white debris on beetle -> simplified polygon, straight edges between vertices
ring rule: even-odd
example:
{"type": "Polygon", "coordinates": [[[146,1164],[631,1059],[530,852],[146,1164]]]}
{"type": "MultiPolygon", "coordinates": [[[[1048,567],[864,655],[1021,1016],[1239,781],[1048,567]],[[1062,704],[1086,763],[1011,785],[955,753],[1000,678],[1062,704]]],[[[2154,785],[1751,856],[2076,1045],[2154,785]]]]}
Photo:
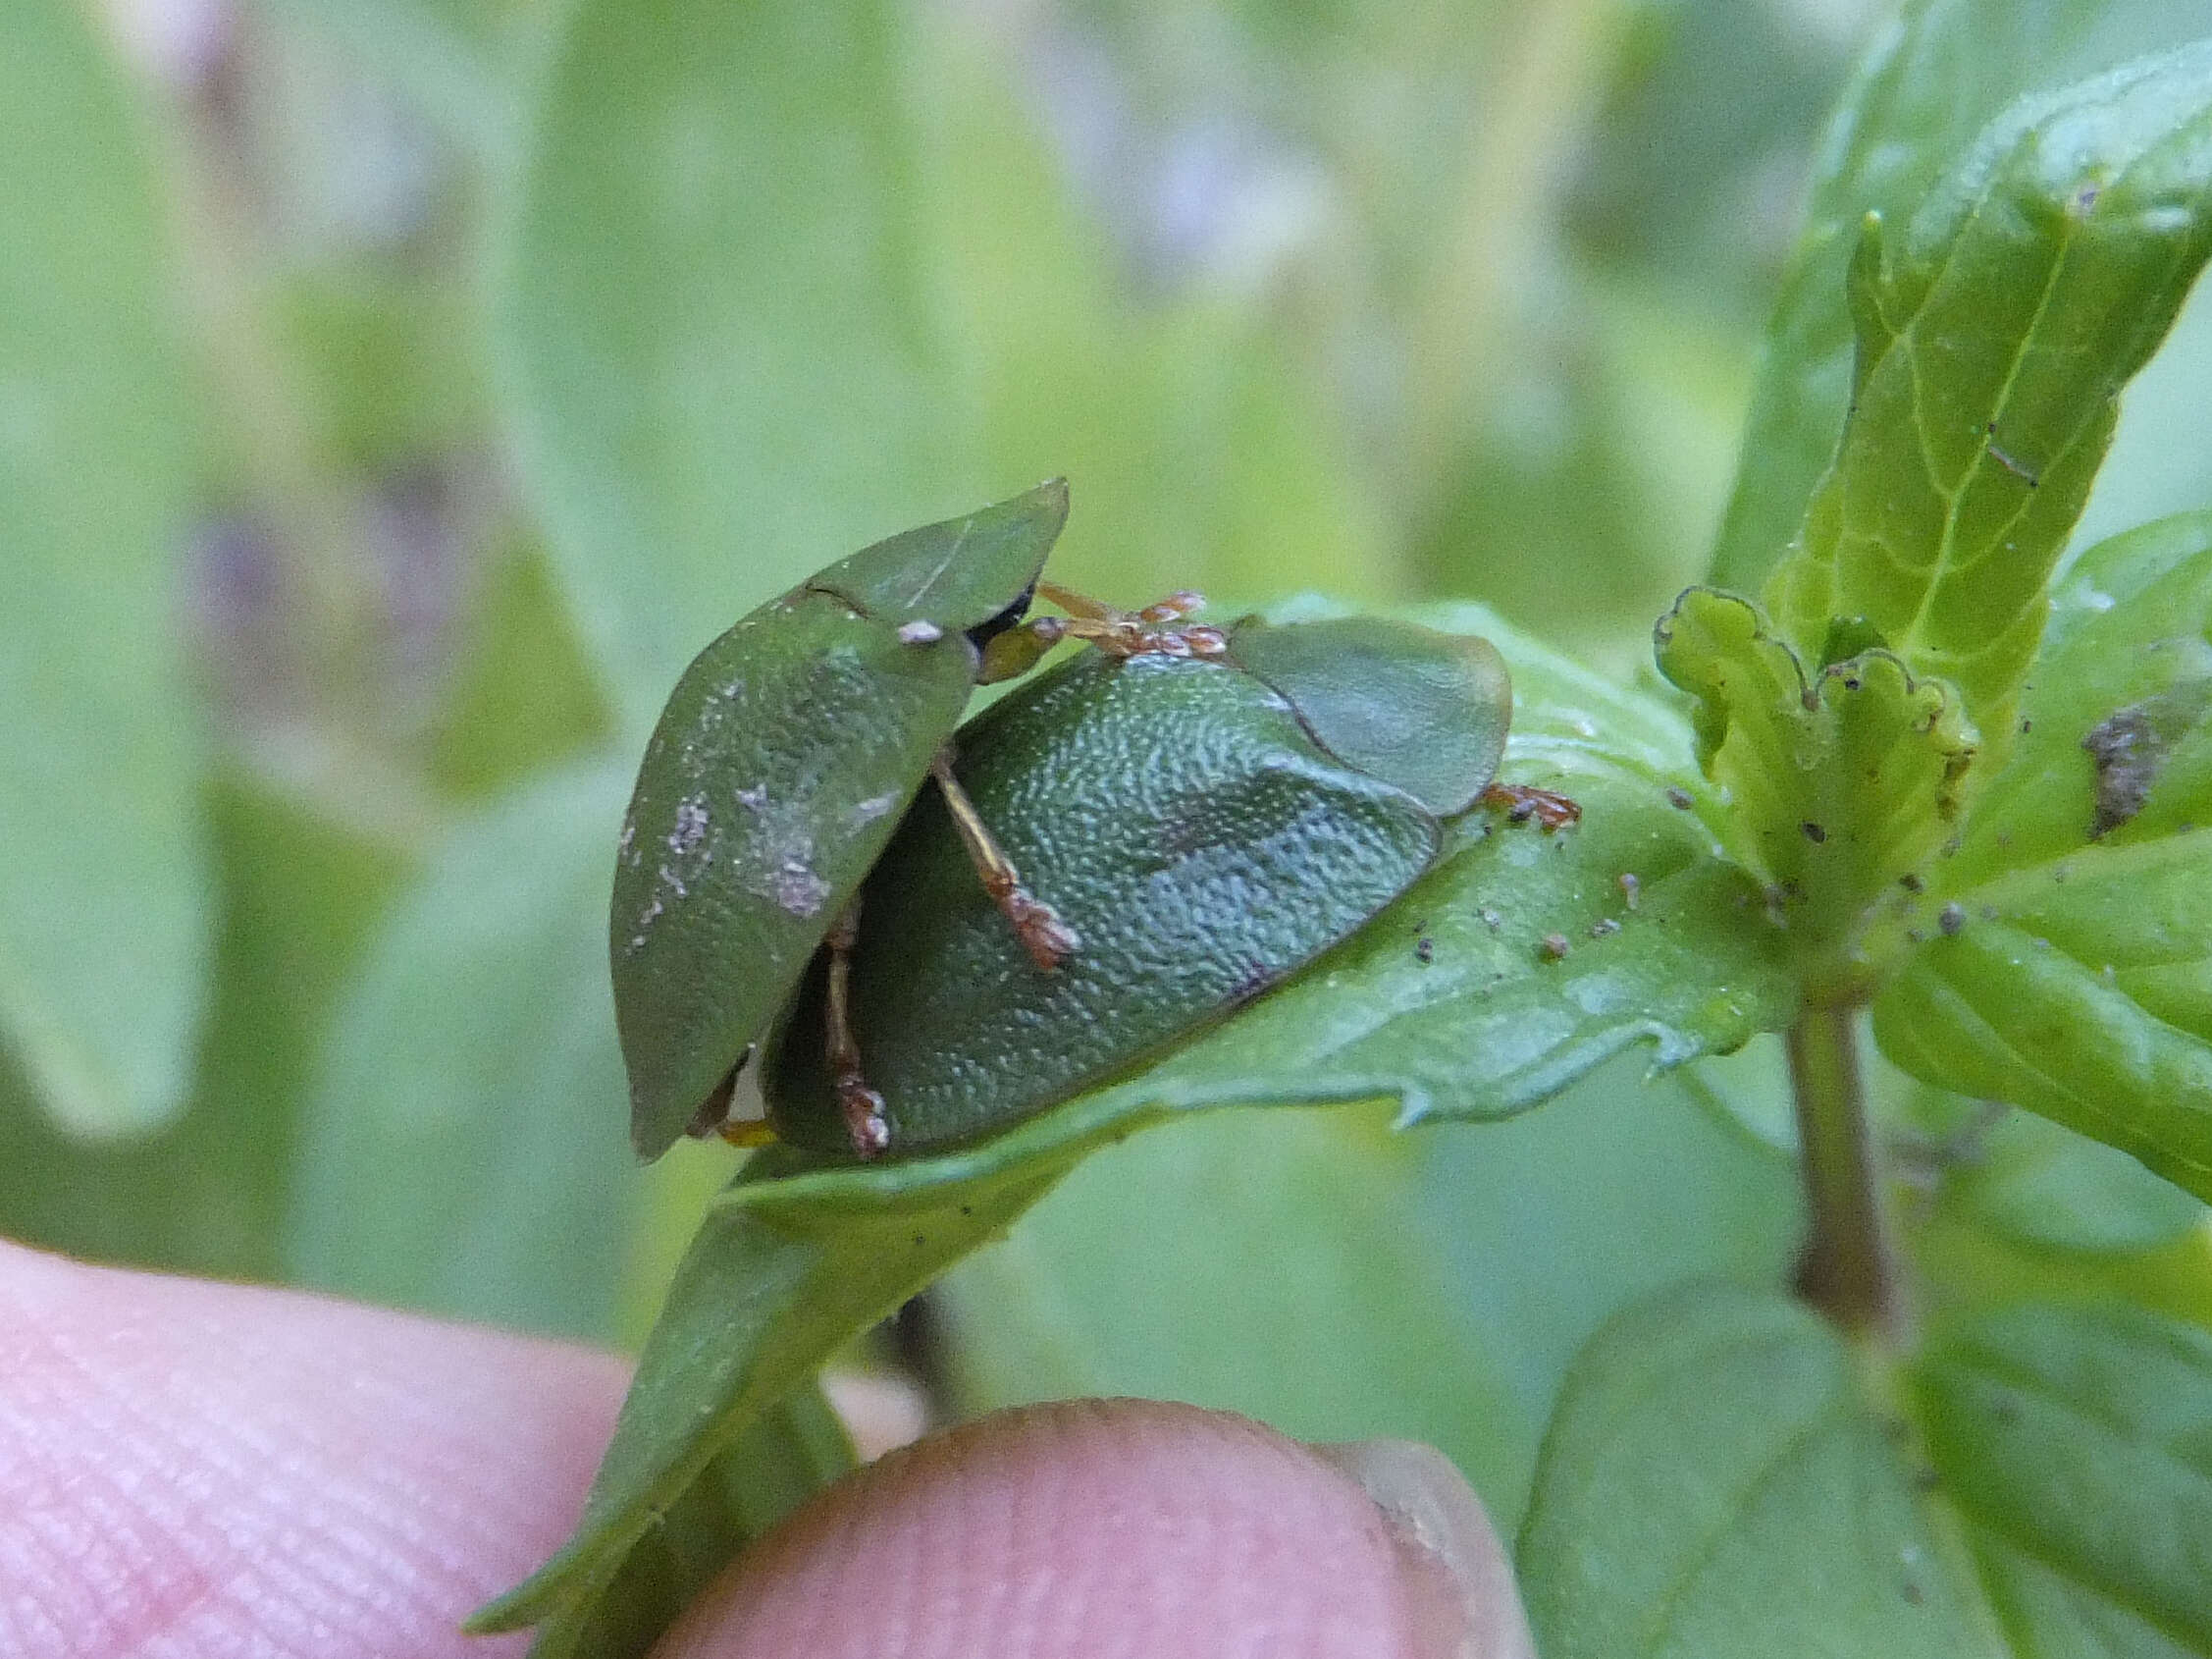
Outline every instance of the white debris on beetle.
{"type": "Polygon", "coordinates": [[[793,916],[808,917],[819,913],[829,894],[829,885],[800,859],[786,859],[769,873],[764,885],[749,883],[793,916]]]}
{"type": "Polygon", "coordinates": [[[830,886],[813,868],[815,846],[810,825],[810,811],[803,797],[782,803],[771,802],[764,785],[734,790],[735,801],[755,817],[758,828],[749,847],[737,857],[745,888],[770,900],[791,915],[808,918],[818,913],[829,898],[830,886]]]}
{"type": "Polygon", "coordinates": [[[657,894],[640,915],[637,922],[637,930],[630,938],[627,948],[631,954],[644,946],[652,926],[663,913],[663,904],[657,894]]]}
{"type": "Polygon", "coordinates": [[[694,850],[706,834],[710,822],[704,795],[692,795],[680,800],[676,806],[674,828],[666,840],[671,852],[681,856],[694,850]]]}
{"type": "Polygon", "coordinates": [[[898,792],[887,792],[861,800],[850,809],[849,820],[856,828],[878,820],[895,809],[899,800],[898,792]]]}
{"type": "Polygon", "coordinates": [[[904,645],[917,646],[936,643],[944,637],[943,629],[936,623],[923,619],[915,619],[901,625],[896,631],[896,636],[904,645]]]}

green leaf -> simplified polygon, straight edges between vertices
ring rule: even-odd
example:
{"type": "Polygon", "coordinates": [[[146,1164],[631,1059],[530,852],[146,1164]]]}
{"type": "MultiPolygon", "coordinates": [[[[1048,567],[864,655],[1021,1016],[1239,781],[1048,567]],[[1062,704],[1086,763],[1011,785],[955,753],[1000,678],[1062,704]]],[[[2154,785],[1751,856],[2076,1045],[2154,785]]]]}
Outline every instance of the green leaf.
{"type": "Polygon", "coordinates": [[[2130,54],[2182,43],[2201,30],[2201,20],[2161,0],[1912,0],[1895,23],[1878,31],[1832,119],[1816,165],[1805,225],[1766,331],[1764,360],[1744,432],[1741,462],[1711,570],[1714,584],[1756,592],[1799,529],[1806,503],[1833,455],[1851,399],[1853,325],[1843,294],[1853,249],[1869,212],[1896,221],[1908,215],[1988,121],[2023,91],[2061,83],[2130,54]]]}
{"type": "Polygon", "coordinates": [[[207,799],[221,896],[211,1001],[199,1045],[191,1097],[186,1109],[157,1131],[117,1141],[77,1139],[56,1127],[26,1093],[0,1085],[0,1233],[77,1255],[231,1278],[272,1278],[279,1274],[278,1236],[290,1197],[299,1121],[331,1014],[382,906],[405,872],[404,853],[254,778],[225,770],[211,779],[207,799]]]}
{"type": "Polygon", "coordinates": [[[2011,1113],[1987,1136],[1973,1162],[1958,1174],[1954,1188],[1979,1221],[2006,1238],[2028,1246],[2082,1255],[2123,1255],[2153,1250],[2182,1238],[2205,1218],[2205,1206],[2116,1150],[2028,1113],[2011,1113]]]}
{"type": "Polygon", "coordinates": [[[1771,1295],[1695,1288],[1657,1299],[1608,1325],[1577,1362],[1545,1445],[1536,1497],[1517,1552],[1532,1622],[1550,1659],[1847,1653],[2047,1657],[2092,1653],[2158,1659],[2212,1653],[2212,1337],[2135,1310],[2015,1306],[1942,1333],[1878,1406],[1872,1366],[1808,1311],[1771,1295]]]}
{"type": "Polygon", "coordinates": [[[395,88],[449,137],[496,166],[511,165],[525,120],[521,65],[526,41],[559,9],[555,0],[261,0],[264,10],[315,30],[395,88]]]}
{"type": "Polygon", "coordinates": [[[155,1126],[184,1104],[203,990],[211,919],[198,804],[200,742],[173,613],[173,560],[191,512],[192,429],[167,285],[162,207],[152,191],[138,118],[80,7],[64,0],[20,0],[9,8],[0,71],[0,540],[9,578],[0,693],[11,725],[0,751],[0,1043],[52,1119],[68,1134],[105,1137],[155,1126]]]}
{"type": "Polygon", "coordinates": [[[2157,518],[2196,509],[2212,500],[2212,435],[2194,423],[2198,390],[2212,374],[2212,286],[2201,282],[2183,308],[2163,346],[2126,391],[2112,444],[2073,538],[2077,550],[2157,518]]]}
{"type": "Polygon", "coordinates": [[[895,527],[939,519],[986,496],[968,464],[969,422],[941,346],[917,259],[920,206],[902,187],[910,162],[904,92],[894,73],[894,8],[874,0],[792,9],[752,0],[702,9],[665,0],[583,0],[551,70],[516,210],[495,275],[496,344],[528,485],[551,536],[555,565],[629,725],[643,732],[685,661],[750,606],[895,527]]]}
{"type": "Polygon", "coordinates": [[[2130,1152],[2201,1198],[2212,1195],[2212,516],[2192,513],[2115,538],[2082,556],[2060,586],[2047,646],[2035,669],[2012,761],[1977,802],[1957,858],[1936,864],[1926,899],[1894,922],[1925,940],[1905,972],[1874,1003],[1874,1034],[1889,1057],[1912,1074],[1962,1094],[2010,1099],[2130,1152]]]}
{"type": "Polygon", "coordinates": [[[1032,1118],[1004,1135],[933,1157],[814,1167],[785,1148],[759,1158],[710,1214],[643,1357],[631,1400],[575,1540],[528,1585],[486,1612],[486,1629],[551,1620],[541,1652],[567,1654],[638,1538],[712,1458],[840,1345],[1015,1218],[1088,1151],[1174,1113],[1207,1106],[1393,1099],[1401,1117],[1502,1115],[1537,1102],[1625,1047],[1648,1042],[1662,1066],[1734,1045],[1791,1019],[1794,989],[1777,964],[1775,937],[1741,875],[1714,857],[1699,817],[1670,803],[1664,766],[1681,758],[1687,735],[1662,708],[1584,674],[1466,607],[1438,620],[1488,634],[1508,658],[1520,700],[1505,776],[1576,790],[1587,811],[1581,829],[1547,838],[1525,827],[1471,840],[1359,935],[1159,1067],[1032,1118]]]}
{"type": "Polygon", "coordinates": [[[0,893],[0,1041],[46,1112],[72,1135],[115,1135],[153,1126],[184,1104],[211,929],[202,860],[197,727],[171,609],[173,556],[190,514],[190,421],[164,277],[163,211],[151,189],[138,121],[79,8],[57,0],[25,0],[9,10],[9,47],[0,64],[0,538],[9,570],[7,648],[0,648],[0,707],[9,709],[9,739],[0,748],[0,846],[10,850],[0,893]]]}
{"type": "Polygon", "coordinates": [[[1125,1394],[1182,1400],[1245,1414],[1311,1441],[1403,1434],[1442,1447],[1468,1476],[1501,1526],[1510,1528],[1525,1503],[1537,1443],[1568,1361],[1599,1324],[1625,1303],[1685,1278],[1726,1275],[1767,1284],[1785,1274],[1802,1231],[1794,1169],[1712,1123],[1683,1097],[1684,1070],[1642,1083],[1638,1057],[1622,1055],[1537,1111],[1477,1129],[1387,1138],[1372,1107],[1314,1113],[1228,1111],[1170,1125],[1088,1159],[998,1242],[960,1265],[931,1295],[947,1321],[946,1353],[962,1414],[1049,1397],[1125,1394]]]}
{"type": "Polygon", "coordinates": [[[378,937],[335,1025],[322,1076],[301,1133],[299,1181],[287,1232],[288,1266],[303,1282],[372,1301],[606,1340],[619,1317],[627,1234],[645,1189],[623,1136],[625,1086],[606,986],[604,912],[627,776],[608,767],[563,773],[498,802],[456,829],[378,937]]]}
{"type": "MultiPolygon", "coordinates": [[[[924,1164],[809,1174],[779,1148],[757,1158],[708,1214],[679,1270],[652,1334],[574,1537],[531,1580],[476,1614],[471,1629],[486,1632],[539,1625],[533,1659],[637,1652],[658,1632],[649,1613],[674,1611],[659,1601],[637,1613],[641,1569],[631,1563],[642,1542],[649,1550],[658,1518],[681,1503],[716,1460],[760,1424],[844,1342],[890,1312],[947,1265],[1008,1223],[1058,1178],[1073,1153],[1054,1164],[1003,1169],[972,1157],[970,1179],[946,1181],[924,1164]],[[621,1649],[587,1644],[589,1637],[619,1622],[640,1645],[621,1649]]],[[[729,1552],[744,1540],[740,1527],[721,1539],[729,1552]]]]}
{"type": "Polygon", "coordinates": [[[2029,1307],[1994,1312],[1935,1343],[1917,1366],[1917,1398],[1939,1493],[1959,1516],[1972,1562],[2006,1632],[2007,1650],[2025,1655],[2075,1653],[2158,1656],[2212,1654],[2212,1336],[2133,1310],[2029,1307]]]}
{"type": "Polygon", "coordinates": [[[1942,681],[1917,680],[1894,654],[1876,649],[1832,664],[1811,676],[1751,602],[1712,590],[1691,589],[1657,628],[1660,671],[1694,697],[1700,755],[1708,775],[1729,794],[1736,855],[1765,880],[1777,917],[1800,936],[1799,960],[1824,990],[1867,973],[1859,940],[1877,897],[1930,862],[1954,830],[1961,780],[1975,754],[1977,737],[1962,718],[1954,693],[1942,681]]]}
{"type": "Polygon", "coordinates": [[[1937,1659],[1991,1652],[1970,1592],[1943,1570],[1939,1533],[1915,1501],[1913,1484],[1883,1422],[1862,1403],[1851,1353],[1813,1312],[1769,1293],[1701,1286],[1655,1298],[1611,1321],[1574,1363],[1544,1444],[1533,1502],[1515,1552],[1531,1622],[1547,1659],[1699,1659],[1824,1653],[1937,1659]]]}
{"type": "Polygon", "coordinates": [[[2178,515],[2112,538],[2081,554],[2056,585],[2047,639],[2025,693],[2013,756],[1975,803],[1959,855],[1940,873],[1945,889],[1962,891],[1997,873],[2055,860],[2099,840],[2120,844],[2170,832],[2184,825],[2212,823],[2212,713],[2202,702],[2212,682],[2212,511],[2178,515]],[[2124,749],[2115,739],[2133,723],[2140,740],[2124,749]],[[2195,718],[2173,724],[2163,716],[2190,711],[2195,718]]]}
{"type": "Polygon", "coordinates": [[[491,559],[463,615],[454,684],[449,688],[432,739],[428,770],[444,789],[471,799],[489,797],[611,737],[611,719],[604,692],[550,571],[543,549],[526,539],[508,544],[491,559]]]}
{"type": "Polygon", "coordinates": [[[2046,583],[2112,436],[2119,392],[2159,344],[2212,247],[2212,41],[2132,66],[2008,111],[1898,229],[1870,219],[1851,271],[1850,297],[1859,341],[1851,413],[1835,459],[1814,495],[1796,544],[1767,585],[1770,609],[1805,653],[1820,652],[1836,617],[1898,653],[1916,672],[1951,680],[1999,749],[2010,735],[2012,702],[2044,628],[2046,583]]]}
{"type": "Polygon", "coordinates": [[[1356,599],[1401,599],[1408,592],[1401,562],[1389,545],[1383,506],[1361,487],[1353,457],[1355,438],[1314,380],[1274,288],[1188,272],[1146,281],[1116,242],[1111,215],[1072,172],[1034,91],[1035,60],[1020,34],[986,14],[940,8],[919,12],[913,35],[927,161],[914,182],[937,236],[930,262],[977,401],[978,441],[994,477],[1012,481],[1066,473],[1075,483],[1076,509],[1053,565],[1055,579],[1131,605],[1188,586],[1259,600],[1319,583],[1356,599]]]}
{"type": "Polygon", "coordinates": [[[1492,1506],[1517,1502],[1543,1421],[1511,1390],[1513,1352],[1491,1341],[1462,1283],[1446,1272],[1450,1221],[1421,1213],[1428,1137],[1391,1136],[1386,1115],[1370,1110],[1290,1114],[1233,1110],[1169,1125],[1088,1160],[998,1243],[976,1254],[935,1292],[962,1415],[1036,1400],[1096,1395],[1172,1399],[1246,1415],[1301,1439],[1325,1443],[1387,1434],[1422,1440],[1447,1452],[1492,1506]]]}
{"type": "Polygon", "coordinates": [[[548,1617],[531,1651],[539,1659],[573,1653],[591,1659],[622,1659],[644,1653],[746,1543],[762,1535],[808,1498],[856,1465],[850,1441],[818,1386],[808,1381],[747,1428],[674,1498],[624,1557],[614,1578],[587,1603],[548,1617]]]}
{"type": "Polygon", "coordinates": [[[1929,939],[1874,1004],[1874,1031],[1884,1052],[1905,1070],[1960,1094],[2011,1100],[2124,1150],[2202,1199],[2212,1194],[2212,829],[2127,846],[2100,847],[1986,883],[1945,912],[1956,932],[1929,939]]]}

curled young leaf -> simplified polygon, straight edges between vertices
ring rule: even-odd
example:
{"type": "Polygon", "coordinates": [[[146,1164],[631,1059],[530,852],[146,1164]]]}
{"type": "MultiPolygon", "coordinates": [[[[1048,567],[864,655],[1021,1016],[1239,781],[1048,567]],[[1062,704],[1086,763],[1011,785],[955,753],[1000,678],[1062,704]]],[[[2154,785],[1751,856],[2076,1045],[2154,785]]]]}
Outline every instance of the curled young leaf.
{"type": "Polygon", "coordinates": [[[1733,799],[1737,857],[1764,878],[1775,917],[1796,934],[1798,959],[1821,990],[1841,990],[1881,971],[1863,942],[1882,900],[1898,882],[1931,863],[1955,830],[1963,779],[1975,757],[1978,736],[1962,716],[1955,691],[1940,681],[1917,679],[1892,652],[1870,649],[1808,674],[1793,649],[1773,633],[1749,600],[1694,588],[1657,627],[1658,661],[1663,674],[1698,700],[1694,717],[1705,770],[1733,799]]]}

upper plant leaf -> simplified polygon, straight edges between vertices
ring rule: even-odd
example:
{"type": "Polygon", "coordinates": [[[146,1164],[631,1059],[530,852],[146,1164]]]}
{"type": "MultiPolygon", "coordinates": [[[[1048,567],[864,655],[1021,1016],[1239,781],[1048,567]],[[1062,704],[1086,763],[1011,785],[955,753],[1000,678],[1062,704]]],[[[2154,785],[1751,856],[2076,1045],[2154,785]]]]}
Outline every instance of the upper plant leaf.
{"type": "Polygon", "coordinates": [[[1801,938],[1801,963],[1816,976],[1860,971],[1834,954],[1853,953],[1875,899],[1897,882],[1932,862],[1959,818],[1961,782],[1979,741],[1960,713],[1955,692],[1941,681],[1917,679],[1895,655],[1876,648],[1807,674],[1793,649],[1770,632],[1755,605],[1736,596],[1693,588],[1657,626],[1658,661],[1662,673],[1698,700],[1694,718],[1705,771],[1730,794],[1735,854],[1768,883],[1768,902],[1801,938]]]}
{"type": "Polygon", "coordinates": [[[1892,219],[1909,213],[1988,122],[2023,92],[2061,84],[2136,53],[2182,44],[2201,30],[2185,12],[2158,0],[1908,0],[1897,20],[1878,29],[1832,118],[1816,160],[1802,232],[1766,330],[1761,369],[1743,435],[1741,456],[1710,577],[1716,585],[1757,592],[1798,530],[1806,503],[1834,453],[1852,394],[1853,329],[1844,292],[1853,250],[1869,212],[1892,219]]]}
{"type": "Polygon", "coordinates": [[[1087,1151],[1173,1113],[1212,1106],[1395,1099],[1403,1117],[1499,1115],[1536,1103],[1623,1047],[1648,1042],[1663,1065],[1733,1046],[1793,1017],[1795,992],[1753,884],[1715,855],[1683,772],[1688,732],[1656,702],[1611,687],[1516,637],[1473,607],[1424,618],[1493,638],[1512,667],[1518,703],[1504,776],[1574,792],[1586,811],[1580,828],[1553,835],[1476,815],[1460,847],[1371,924],[1300,974],[1150,1071],[1064,1103],[999,1136],[939,1155],[868,1164],[808,1160],[784,1148],[760,1157],[715,1206],[677,1278],[576,1538],[531,1583],[486,1612],[487,1629],[551,1620],[540,1652],[560,1655],[617,1583],[632,1545],[720,1451],[848,1339],[1015,1218],[1087,1151]]]}
{"type": "Polygon", "coordinates": [[[554,563],[629,728],[643,733],[685,662],[730,618],[892,526],[942,517],[988,493],[969,484],[971,427],[915,249],[925,243],[906,180],[915,147],[892,66],[893,8],[879,3],[690,8],[587,0],[575,7],[548,75],[495,284],[495,341],[525,477],[548,529],[554,563]]]}
{"type": "Polygon", "coordinates": [[[2079,1651],[2171,1656],[2212,1654],[2212,1579],[2203,1553],[2212,1531],[2212,1338],[2142,1311],[2017,1306],[1940,1336],[1893,1406],[1874,1403],[1845,1343],[1809,1311],[1774,1295],[1706,1287],[1669,1294],[1620,1316],[1578,1359],[1547,1439],[1518,1555],[1532,1621],[1550,1659],[1838,1652],[2035,1658],[2079,1651]]]}
{"type": "Polygon", "coordinates": [[[1930,937],[1874,1005],[1874,1031],[1886,1054],[1906,1070],[1958,1093],[2014,1101],[2129,1151],[2199,1197],[2212,1200],[2212,828],[2129,846],[2099,848],[1994,881],[1943,906],[1938,937],[1930,937]]]}
{"type": "Polygon", "coordinates": [[[2212,247],[2212,42],[2203,42],[2014,106],[1900,226],[1870,218],[1851,270],[1850,299],[1858,340],[1851,411],[1836,457],[1813,497],[1795,545],[1766,587],[1770,610],[1805,654],[1822,656],[1836,622],[1897,652],[1915,671],[1956,683],[1971,714],[2000,747],[2011,725],[2010,704],[2042,634],[2046,582],[2110,441],[2120,390],[2157,347],[2212,247]]]}
{"type": "Polygon", "coordinates": [[[2075,560],[2055,589],[2048,634],[2023,697],[2011,760],[1976,799],[1960,850],[1941,873],[1946,887],[1962,890],[2002,872],[2040,864],[2096,843],[2125,844],[2171,832],[2186,823],[2212,824],[2212,511],[2178,515],[2106,540],[2075,560]]]}
{"type": "Polygon", "coordinates": [[[0,703],[9,722],[0,757],[0,1042],[36,1099],[65,1132],[96,1139],[153,1127],[184,1103],[207,965],[212,903],[199,810],[200,742],[173,615],[172,561],[192,511],[192,413],[168,310],[162,220],[135,113],[87,15],[66,0],[27,0],[10,10],[0,74],[0,551],[10,622],[0,657],[0,703]]]}
{"type": "Polygon", "coordinates": [[[1874,1003],[1874,1034],[1892,1059],[1919,1077],[1962,1093],[2011,1099],[2131,1152],[2200,1197],[2212,1196],[2212,515],[2188,514],[2112,539],[2083,555],[2061,585],[2046,648],[2026,690],[2015,754],[1974,808],[1956,858],[1936,861],[1926,895],[1894,921],[1923,940],[1906,971],[1874,1003]]]}

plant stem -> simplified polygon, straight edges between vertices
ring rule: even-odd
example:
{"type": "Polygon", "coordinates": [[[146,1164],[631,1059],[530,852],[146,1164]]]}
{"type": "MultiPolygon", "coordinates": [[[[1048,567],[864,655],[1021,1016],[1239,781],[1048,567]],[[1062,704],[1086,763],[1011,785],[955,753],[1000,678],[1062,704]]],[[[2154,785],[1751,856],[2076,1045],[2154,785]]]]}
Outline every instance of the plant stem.
{"type": "Polygon", "coordinates": [[[1788,1033],[1787,1044],[1812,1230],[1798,1267],[1798,1293],[1846,1330],[1872,1334],[1894,1329],[1898,1314],[1894,1266],[1884,1223],[1858,1058],[1856,1005],[1810,1005],[1788,1033]]]}

